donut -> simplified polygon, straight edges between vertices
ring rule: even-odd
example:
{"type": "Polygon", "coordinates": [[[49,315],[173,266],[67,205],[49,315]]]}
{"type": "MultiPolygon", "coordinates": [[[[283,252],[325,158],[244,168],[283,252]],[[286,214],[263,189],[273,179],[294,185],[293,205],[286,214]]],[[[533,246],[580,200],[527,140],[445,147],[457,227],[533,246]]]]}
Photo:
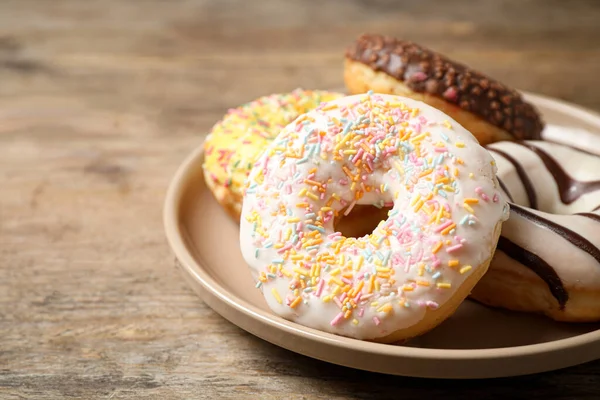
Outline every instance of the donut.
{"type": "Polygon", "coordinates": [[[510,199],[510,218],[504,223],[495,255],[487,273],[474,288],[471,297],[481,303],[510,310],[543,314],[557,321],[570,322],[591,322],[600,321],[600,153],[589,153],[565,144],[542,141],[497,142],[487,147],[497,162],[499,180],[502,184],[504,194],[510,199]]]}
{"type": "Polygon", "coordinates": [[[324,103],[287,126],[258,158],[247,180],[240,223],[240,247],[255,282],[274,314],[312,329],[361,340],[389,343],[403,341],[432,329],[453,313],[487,269],[499,236],[502,223],[508,216],[508,205],[497,185],[493,158],[466,129],[440,111],[421,102],[398,96],[366,93],[324,103]],[[390,209],[370,233],[360,237],[344,236],[335,225],[351,213],[356,205],[390,209]]]}
{"type": "Polygon", "coordinates": [[[503,140],[539,140],[544,125],[538,112],[533,105],[525,101],[517,91],[483,74],[431,50],[412,42],[375,34],[363,34],[346,50],[344,65],[344,78],[346,86],[351,94],[363,93],[370,90],[380,93],[396,94],[422,101],[446,113],[473,134],[482,145],[503,140]]]}
{"type": "Polygon", "coordinates": [[[254,162],[260,153],[282,129],[300,115],[315,108],[322,101],[328,101],[343,96],[341,94],[325,91],[297,89],[289,93],[275,94],[261,97],[228,111],[224,117],[214,125],[203,144],[205,153],[203,168],[205,181],[216,199],[232,218],[239,220],[241,208],[243,185],[254,162]]]}

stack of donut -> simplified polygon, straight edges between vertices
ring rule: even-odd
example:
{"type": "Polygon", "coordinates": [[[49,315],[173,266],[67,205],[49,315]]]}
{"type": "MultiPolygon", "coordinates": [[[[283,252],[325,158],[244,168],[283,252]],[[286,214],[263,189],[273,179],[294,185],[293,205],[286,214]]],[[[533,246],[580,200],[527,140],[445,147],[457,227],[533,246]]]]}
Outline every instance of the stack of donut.
{"type": "Polygon", "coordinates": [[[600,154],[589,153],[566,144],[543,140],[544,124],[537,110],[516,91],[480,73],[414,43],[379,35],[362,35],[345,51],[344,78],[349,94],[304,90],[262,97],[228,112],[214,127],[205,142],[205,178],[216,199],[240,225],[240,248],[256,284],[275,314],[308,327],[348,337],[385,343],[402,341],[423,334],[447,319],[468,296],[490,306],[545,315],[559,321],[583,322],[600,321],[600,154]]]}

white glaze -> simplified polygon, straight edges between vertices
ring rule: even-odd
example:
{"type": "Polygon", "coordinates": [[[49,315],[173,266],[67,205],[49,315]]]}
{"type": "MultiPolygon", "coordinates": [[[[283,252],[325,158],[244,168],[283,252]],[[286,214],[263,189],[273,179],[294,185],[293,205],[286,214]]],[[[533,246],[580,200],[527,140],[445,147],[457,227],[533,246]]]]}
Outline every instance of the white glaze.
{"type": "MultiPolygon", "coordinates": [[[[394,203],[389,219],[378,226],[372,235],[348,241],[331,267],[324,261],[318,262],[320,273],[307,283],[316,285],[311,292],[298,291],[294,294],[289,282],[296,281],[300,261],[293,261],[290,252],[313,257],[307,264],[311,268],[315,258],[334,252],[336,240],[330,236],[334,231],[333,210],[343,213],[355,196],[350,184],[344,184],[343,162],[355,173],[355,165],[348,160],[359,155],[345,153],[343,161],[331,161],[336,145],[340,151],[356,149],[360,153],[360,146],[355,144],[339,145],[339,141],[355,135],[337,131],[333,118],[341,120],[340,130],[347,126],[341,110],[365,99],[368,95],[355,95],[331,102],[308,114],[314,120],[297,129],[298,121],[285,128],[258,160],[250,174],[242,208],[240,238],[242,253],[270,308],[282,317],[316,329],[359,339],[371,339],[386,336],[400,329],[412,326],[423,319],[427,308],[437,308],[453,296],[471,273],[492,256],[494,227],[508,217],[507,205],[496,185],[495,176],[496,168],[490,154],[478,144],[473,136],[445,114],[421,102],[390,95],[375,95],[371,97],[381,112],[385,107],[384,102],[395,103],[394,134],[390,134],[382,151],[391,150],[387,156],[377,156],[373,161],[374,171],[361,177],[365,187],[370,185],[377,189],[366,193],[356,204],[394,203]],[[293,251],[289,246],[294,240],[293,233],[287,241],[287,231],[297,226],[294,217],[301,221],[304,234],[311,232],[305,221],[316,218],[295,205],[307,202],[317,213],[335,193],[340,196],[323,215],[323,241],[311,250],[302,248],[301,242],[297,240],[293,251]],[[459,174],[455,179],[456,193],[446,190],[431,195],[432,216],[437,215],[438,206],[447,203],[452,214],[428,225],[422,221],[430,218],[422,206],[417,213],[413,204],[418,191],[424,196],[432,191],[426,180],[444,170],[444,165],[449,167],[447,174],[453,175],[456,167],[459,174]],[[353,289],[349,292],[362,297],[348,319],[340,318],[340,307],[336,301],[323,301],[339,284],[332,282],[342,277],[336,271],[342,261],[352,275],[343,285],[349,284],[353,289]],[[381,285],[368,300],[369,280],[365,276],[377,267],[378,260],[390,270],[391,285],[384,285],[388,278],[377,278],[381,285]],[[310,180],[324,183],[331,179],[321,200],[299,195],[306,188],[314,194],[319,187],[303,182],[314,168],[317,175],[310,180]],[[423,158],[410,158],[406,164],[402,152],[405,145],[413,147],[419,144],[423,158]],[[472,224],[458,222],[472,214],[462,205],[466,198],[478,198],[479,202],[471,205],[475,213],[472,224]],[[391,235],[382,241],[378,250],[373,249],[371,258],[365,256],[369,252],[359,247],[374,248],[384,226],[390,227],[391,235]],[[435,231],[448,220],[457,224],[452,232],[444,235],[435,231]],[[407,184],[417,172],[429,169],[436,162],[434,172],[407,184]],[[400,141],[403,120],[409,124],[405,131],[416,130],[406,141],[400,141]],[[434,255],[431,250],[441,238],[452,240],[434,255]],[[285,157],[283,151],[301,153],[303,143],[308,143],[301,158],[285,157]],[[420,111],[410,116],[410,109],[400,113],[401,103],[420,111]],[[465,238],[462,248],[449,254],[446,250],[457,244],[465,238]],[[271,271],[272,275],[260,285],[261,273],[271,271]],[[451,268],[447,265],[450,260],[459,260],[459,266],[451,268]],[[409,141],[423,133],[428,133],[420,142],[409,141]],[[362,279],[364,283],[360,296],[355,289],[362,279]],[[297,299],[297,295],[302,296],[293,309],[288,303],[297,299]],[[458,272],[466,265],[472,266],[471,271],[458,272]],[[281,304],[271,292],[274,288],[281,299],[281,304]],[[318,145],[319,132],[323,132],[322,143],[318,145]],[[410,224],[414,224],[413,230],[402,231],[410,224]],[[438,284],[450,284],[450,288],[439,288],[438,284]],[[380,310],[385,304],[390,304],[387,311],[380,310]],[[415,285],[416,280],[431,286],[415,285]],[[331,104],[339,107],[325,111],[331,104]],[[412,283],[413,291],[404,290],[412,283]],[[404,232],[400,240],[396,236],[399,232],[404,232]],[[420,230],[423,238],[415,238],[420,230]],[[442,153],[435,148],[445,148],[442,153]]],[[[368,149],[373,152],[377,144],[370,144],[368,149]]],[[[385,111],[379,120],[389,118],[385,111]]],[[[308,268],[303,276],[311,276],[308,268]]],[[[348,121],[357,121],[353,115],[348,121]]]]}
{"type": "MultiPolygon", "coordinates": [[[[488,146],[497,162],[498,168],[498,177],[506,186],[515,203],[537,216],[553,222],[574,232],[589,241],[595,248],[600,248],[600,223],[592,218],[580,215],[572,215],[579,213],[594,213],[600,216],[600,210],[592,211],[600,205],[600,190],[588,192],[569,204],[562,203],[556,180],[538,155],[526,147],[510,142],[498,142],[488,146]],[[523,166],[532,184],[538,199],[538,211],[530,208],[523,184],[516,171],[514,165],[501,155],[493,151],[495,149],[509,154],[523,166]]],[[[594,257],[555,232],[512,211],[509,220],[503,224],[502,235],[518,246],[538,256],[553,268],[567,290],[597,290],[600,286],[600,265],[594,257]]],[[[594,135],[589,132],[553,126],[548,126],[542,136],[546,139],[556,139],[560,136],[562,144],[543,141],[526,141],[526,143],[542,149],[560,164],[563,170],[571,177],[580,181],[593,181],[600,180],[600,149],[593,146],[585,147],[589,152],[598,152],[598,155],[584,153],[570,146],[581,146],[586,143],[591,143],[589,138],[594,135]]],[[[503,255],[495,258],[491,265],[491,269],[516,272],[516,276],[530,276],[533,272],[526,266],[504,254],[500,248],[496,250],[503,255]]],[[[510,296],[509,292],[502,296],[510,296]]]]}

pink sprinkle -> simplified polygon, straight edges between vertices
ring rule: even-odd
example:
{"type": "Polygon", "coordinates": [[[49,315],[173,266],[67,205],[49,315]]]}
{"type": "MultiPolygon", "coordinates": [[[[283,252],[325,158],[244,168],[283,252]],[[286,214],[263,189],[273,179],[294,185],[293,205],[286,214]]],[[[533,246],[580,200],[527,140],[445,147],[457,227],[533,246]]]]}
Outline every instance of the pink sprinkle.
{"type": "Polygon", "coordinates": [[[455,88],[454,87],[450,87],[443,93],[443,97],[451,101],[453,101],[457,100],[458,94],[455,88]]]}
{"type": "Polygon", "coordinates": [[[302,230],[303,224],[303,223],[304,222],[300,221],[297,226],[297,231],[301,231],[300,235],[299,233],[299,238],[301,239],[303,234],[302,230]]]}
{"type": "Polygon", "coordinates": [[[358,316],[361,317],[364,315],[364,308],[361,308],[359,311],[359,312],[358,316]]]}
{"type": "Polygon", "coordinates": [[[354,303],[359,303],[361,299],[362,295],[362,292],[359,292],[357,296],[356,296],[354,301],[356,302],[354,303]]]}
{"type": "Polygon", "coordinates": [[[377,317],[373,317],[373,322],[374,322],[376,326],[380,325],[380,321],[377,317]]]}
{"type": "Polygon", "coordinates": [[[427,301],[426,304],[429,308],[434,309],[435,309],[439,308],[439,304],[437,302],[431,301],[427,301]]]}
{"type": "Polygon", "coordinates": [[[489,197],[484,193],[483,193],[480,195],[483,200],[487,202],[489,201],[489,197]]]}
{"type": "Polygon", "coordinates": [[[285,246],[278,250],[279,255],[280,254],[283,253],[288,250],[292,248],[292,244],[291,243],[287,243],[289,244],[285,246]]]}
{"type": "Polygon", "coordinates": [[[338,297],[334,297],[333,299],[336,304],[337,304],[339,308],[342,308],[343,306],[342,302],[338,297]]]}
{"type": "Polygon", "coordinates": [[[296,123],[295,132],[299,132],[302,129],[303,125],[303,124],[299,122],[297,124],[296,123]]]}
{"type": "Polygon", "coordinates": [[[286,187],[286,194],[291,194],[292,192],[292,188],[290,184],[289,183],[286,187]]]}
{"type": "Polygon", "coordinates": [[[369,293],[371,294],[363,294],[362,299],[362,300],[366,300],[365,301],[371,298],[372,296],[373,298],[373,293],[369,293]]]}
{"type": "Polygon", "coordinates": [[[364,272],[362,272],[355,278],[358,280],[362,280],[364,277],[364,272]]]}
{"type": "Polygon", "coordinates": [[[344,292],[341,297],[340,300],[341,301],[343,302],[347,296],[347,294],[348,293],[344,292]]]}
{"type": "Polygon", "coordinates": [[[432,267],[435,268],[437,268],[441,263],[442,262],[438,259],[436,260],[432,263],[432,267]]]}
{"type": "Polygon", "coordinates": [[[318,285],[317,291],[316,292],[316,296],[319,297],[320,297],[324,287],[325,281],[324,279],[321,279],[318,285]]]}
{"type": "Polygon", "coordinates": [[[406,261],[404,272],[408,273],[410,269],[411,260],[411,256],[409,256],[406,261]]]}
{"type": "Polygon", "coordinates": [[[347,216],[351,211],[355,205],[356,204],[356,200],[353,200],[350,204],[350,205],[346,210],[345,209],[344,216],[347,216]]]}
{"type": "Polygon", "coordinates": [[[447,148],[445,147],[437,147],[436,146],[435,151],[438,152],[442,153],[447,151],[447,148]]]}
{"type": "Polygon", "coordinates": [[[497,193],[495,194],[494,194],[493,198],[493,202],[495,203],[499,201],[499,197],[497,193]]]}
{"type": "Polygon", "coordinates": [[[328,239],[332,239],[338,236],[341,236],[341,232],[335,232],[333,233],[328,235],[327,237],[328,239]]]}
{"type": "Polygon", "coordinates": [[[462,244],[459,244],[446,248],[446,252],[448,253],[452,253],[462,248],[463,246],[462,244]]]}
{"type": "Polygon", "coordinates": [[[345,313],[341,312],[330,322],[331,326],[334,326],[339,323],[339,321],[343,318],[344,314],[345,313]]]}
{"type": "Polygon", "coordinates": [[[437,232],[435,233],[440,232],[451,225],[454,222],[451,220],[449,220],[447,221],[438,227],[433,231],[437,232]]]}
{"type": "Polygon", "coordinates": [[[349,285],[352,284],[352,281],[347,278],[343,278],[341,279],[342,281],[343,282],[349,285]]]}

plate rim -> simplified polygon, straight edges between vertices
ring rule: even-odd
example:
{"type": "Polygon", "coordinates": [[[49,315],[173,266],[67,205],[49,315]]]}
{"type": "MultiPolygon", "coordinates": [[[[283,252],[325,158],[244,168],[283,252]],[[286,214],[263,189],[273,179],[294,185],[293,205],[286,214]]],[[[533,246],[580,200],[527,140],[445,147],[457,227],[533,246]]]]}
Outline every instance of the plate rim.
{"type": "MultiPolygon", "coordinates": [[[[336,362],[297,350],[252,331],[231,320],[213,301],[219,301],[233,312],[241,313],[270,327],[307,340],[316,341],[323,345],[334,346],[342,349],[407,360],[442,361],[486,361],[525,358],[551,353],[562,353],[569,350],[598,348],[596,356],[592,355],[586,361],[566,362],[563,367],[571,366],[596,359],[600,356],[600,329],[570,337],[542,343],[499,348],[479,349],[440,349],[411,347],[382,344],[344,337],[306,327],[284,319],[259,308],[240,298],[215,281],[189,251],[185,236],[180,223],[180,202],[187,187],[184,183],[191,167],[203,161],[204,151],[202,142],[180,164],[170,182],[165,197],[163,209],[163,223],[168,243],[187,279],[192,279],[201,285],[205,295],[198,293],[204,302],[213,310],[235,325],[266,341],[294,352],[337,364],[370,371],[407,376],[432,377],[441,378],[437,375],[396,373],[392,371],[367,368],[336,362]],[[206,294],[213,298],[208,300],[206,294]]],[[[600,128],[600,113],[572,103],[537,94],[523,92],[524,96],[531,102],[553,109],[560,109],[565,112],[600,128]]],[[[527,373],[541,372],[556,369],[551,367],[545,370],[543,367],[527,373]]],[[[497,375],[484,374],[480,377],[492,377],[497,375]]],[[[506,374],[496,376],[511,376],[506,374]]]]}

